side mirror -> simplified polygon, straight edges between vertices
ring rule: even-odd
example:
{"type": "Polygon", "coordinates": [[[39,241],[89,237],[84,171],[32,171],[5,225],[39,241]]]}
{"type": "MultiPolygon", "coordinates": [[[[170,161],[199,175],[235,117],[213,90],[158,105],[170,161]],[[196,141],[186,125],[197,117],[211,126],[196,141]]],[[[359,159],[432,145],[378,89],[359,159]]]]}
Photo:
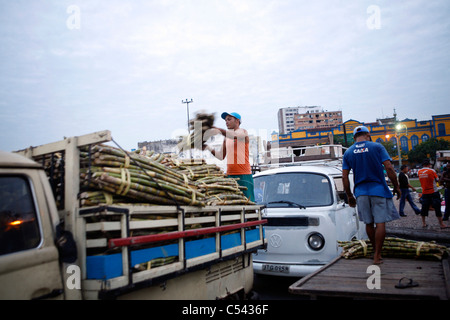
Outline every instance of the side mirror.
{"type": "Polygon", "coordinates": [[[75,240],[72,233],[68,231],[64,230],[61,222],[56,228],[56,237],[55,244],[58,249],[59,253],[59,258],[61,262],[68,263],[74,263],[77,259],[77,249],[75,240]]]}

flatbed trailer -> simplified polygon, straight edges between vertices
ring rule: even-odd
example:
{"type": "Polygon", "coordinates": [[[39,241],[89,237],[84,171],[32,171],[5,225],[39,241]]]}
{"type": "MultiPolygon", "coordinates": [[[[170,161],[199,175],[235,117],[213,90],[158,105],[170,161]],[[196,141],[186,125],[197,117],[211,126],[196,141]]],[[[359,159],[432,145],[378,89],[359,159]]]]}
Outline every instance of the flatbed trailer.
{"type": "Polygon", "coordinates": [[[377,265],[380,269],[380,284],[379,289],[367,284],[373,280],[368,278],[374,275],[373,260],[368,258],[346,259],[340,256],[312,274],[297,281],[289,287],[289,293],[308,296],[313,299],[322,298],[379,299],[400,299],[404,300],[425,299],[431,299],[446,300],[450,299],[450,278],[449,261],[446,257],[441,261],[433,261],[397,258],[385,258],[383,264],[377,265]],[[408,283],[411,278],[419,286],[400,289],[395,287],[403,277],[402,283],[408,283]]]}

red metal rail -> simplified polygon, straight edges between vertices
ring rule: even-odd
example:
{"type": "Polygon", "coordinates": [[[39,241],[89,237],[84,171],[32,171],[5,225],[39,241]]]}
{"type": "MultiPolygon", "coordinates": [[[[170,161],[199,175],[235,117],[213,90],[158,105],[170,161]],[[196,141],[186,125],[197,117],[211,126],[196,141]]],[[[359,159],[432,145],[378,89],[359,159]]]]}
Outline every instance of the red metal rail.
{"type": "Polygon", "coordinates": [[[172,232],[161,234],[150,235],[122,238],[110,239],[108,242],[108,248],[114,248],[133,245],[140,244],[144,244],[169,240],[173,240],[182,238],[191,237],[208,234],[219,232],[224,232],[238,229],[248,227],[265,224],[268,223],[266,219],[262,220],[259,220],[229,225],[217,227],[212,227],[204,228],[182,231],[172,232]]]}

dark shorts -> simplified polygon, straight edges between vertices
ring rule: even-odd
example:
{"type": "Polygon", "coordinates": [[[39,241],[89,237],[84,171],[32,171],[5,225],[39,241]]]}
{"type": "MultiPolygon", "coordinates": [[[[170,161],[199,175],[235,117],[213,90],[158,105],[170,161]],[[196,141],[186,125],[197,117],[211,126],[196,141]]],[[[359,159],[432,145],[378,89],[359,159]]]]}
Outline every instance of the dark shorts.
{"type": "Polygon", "coordinates": [[[432,194],[422,194],[421,203],[422,201],[422,206],[421,215],[424,216],[428,216],[429,209],[430,205],[432,205],[435,211],[436,217],[442,217],[441,207],[440,192],[436,192],[432,194]]]}
{"type": "Polygon", "coordinates": [[[250,173],[246,175],[228,175],[228,177],[237,178],[238,178],[238,184],[247,188],[247,190],[242,190],[244,194],[250,201],[255,202],[254,188],[254,184],[253,177],[250,173]]]}

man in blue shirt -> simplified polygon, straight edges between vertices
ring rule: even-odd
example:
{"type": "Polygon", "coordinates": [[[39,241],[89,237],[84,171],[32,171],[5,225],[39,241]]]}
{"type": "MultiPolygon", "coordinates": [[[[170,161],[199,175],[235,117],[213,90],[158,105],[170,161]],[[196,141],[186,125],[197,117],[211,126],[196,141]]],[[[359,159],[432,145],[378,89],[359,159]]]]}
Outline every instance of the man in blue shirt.
{"type": "Polygon", "coordinates": [[[358,212],[360,220],[366,224],[366,231],[374,249],[374,264],[382,264],[381,252],[386,233],[385,228],[385,223],[399,218],[398,213],[393,203],[393,196],[388,187],[384,175],[384,168],[389,178],[393,184],[395,192],[399,198],[401,194],[397,177],[391,162],[391,158],[382,144],[372,142],[368,128],[364,126],[360,126],[355,128],[353,133],[355,142],[345,153],[343,159],[343,178],[344,188],[348,198],[350,207],[358,207],[358,212]],[[354,196],[350,188],[349,172],[353,169],[354,181],[354,196]]]}

